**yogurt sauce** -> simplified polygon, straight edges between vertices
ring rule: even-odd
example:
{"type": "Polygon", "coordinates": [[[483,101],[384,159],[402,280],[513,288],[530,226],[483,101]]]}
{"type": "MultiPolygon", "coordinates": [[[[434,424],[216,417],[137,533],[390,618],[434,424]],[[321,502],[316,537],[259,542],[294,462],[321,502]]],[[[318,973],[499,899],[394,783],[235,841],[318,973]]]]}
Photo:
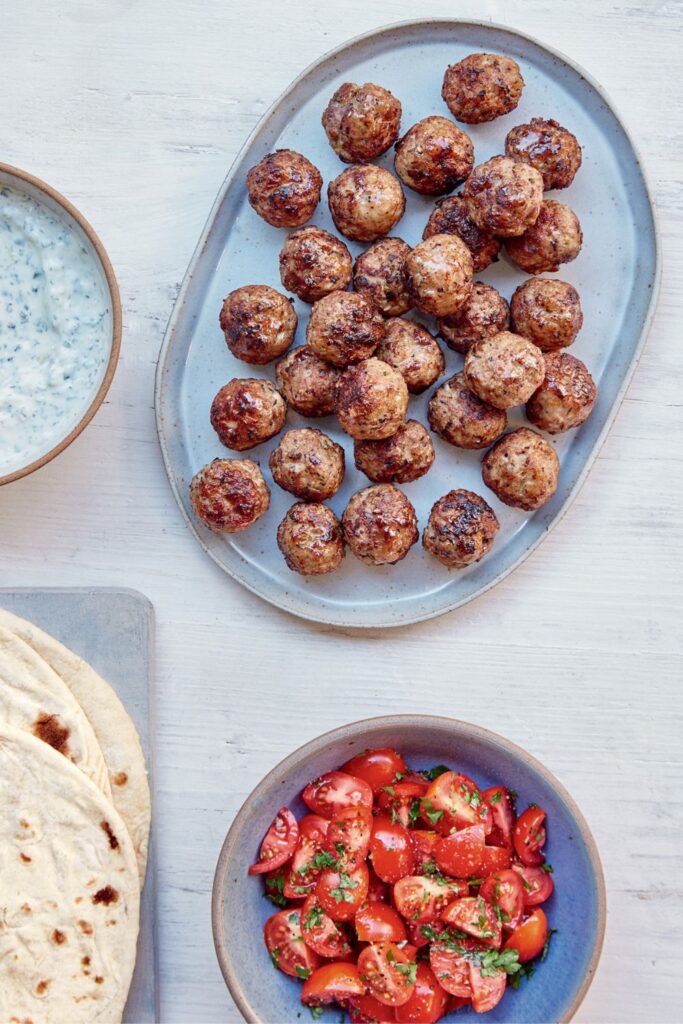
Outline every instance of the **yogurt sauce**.
{"type": "Polygon", "coordinates": [[[0,477],[22,468],[49,452],[77,425],[89,407],[103,379],[110,352],[112,336],[111,302],[103,272],[94,251],[83,241],[69,221],[25,193],[0,184],[0,477]]]}

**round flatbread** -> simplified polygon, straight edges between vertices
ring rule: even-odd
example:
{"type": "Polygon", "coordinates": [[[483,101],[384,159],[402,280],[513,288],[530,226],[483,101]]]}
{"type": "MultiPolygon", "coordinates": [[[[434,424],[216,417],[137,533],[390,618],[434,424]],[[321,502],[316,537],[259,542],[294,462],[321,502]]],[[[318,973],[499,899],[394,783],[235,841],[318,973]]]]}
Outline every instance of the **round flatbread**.
{"type": "Polygon", "coordinates": [[[123,821],[98,788],[76,767],[53,749],[25,732],[2,724],[0,733],[0,1020],[49,1024],[119,1023],[121,1019],[135,963],[139,916],[139,883],[135,854],[123,821]]]}

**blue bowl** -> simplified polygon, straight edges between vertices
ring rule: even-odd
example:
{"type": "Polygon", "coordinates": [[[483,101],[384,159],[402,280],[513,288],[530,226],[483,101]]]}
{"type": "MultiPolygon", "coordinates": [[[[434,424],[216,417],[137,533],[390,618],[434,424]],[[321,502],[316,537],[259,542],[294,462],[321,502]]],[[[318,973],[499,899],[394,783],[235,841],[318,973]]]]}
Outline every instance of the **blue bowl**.
{"type": "MultiPolygon", "coordinates": [[[[572,1020],[596,972],[604,936],[606,912],[605,884],[597,848],[581,812],[562,785],[542,765],[522,749],[497,734],[462,721],[432,716],[397,715],[370,719],[340,727],[304,745],[276,766],[249,796],[235,818],[222,847],[214,881],[212,904],[213,934],[220,967],[231,994],[245,1019],[254,1024],[279,1024],[308,1019],[308,1011],[300,1003],[301,983],[272,968],[262,937],[263,922],[277,909],[263,897],[263,881],[247,875],[248,866],[255,861],[263,836],[280,807],[287,804],[298,816],[306,811],[299,794],[311,779],[344,763],[350,757],[368,748],[394,747],[412,767],[425,769],[440,762],[466,772],[484,788],[499,783],[517,790],[519,807],[535,801],[548,812],[546,855],[554,870],[555,891],[544,907],[554,934],[547,957],[531,979],[523,979],[517,991],[509,986],[499,1005],[483,1017],[467,1007],[443,1019],[459,1023],[478,1020],[511,1024],[551,1024],[572,1020]]],[[[320,1020],[339,1022],[339,1008],[326,1008],[320,1020]]]]}

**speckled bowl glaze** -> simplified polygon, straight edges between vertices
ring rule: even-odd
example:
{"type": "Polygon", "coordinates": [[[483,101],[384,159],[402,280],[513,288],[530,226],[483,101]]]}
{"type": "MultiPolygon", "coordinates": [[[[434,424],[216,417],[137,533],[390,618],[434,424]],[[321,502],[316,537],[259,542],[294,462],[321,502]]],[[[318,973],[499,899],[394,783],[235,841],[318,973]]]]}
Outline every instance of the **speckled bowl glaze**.
{"type": "MultiPolygon", "coordinates": [[[[548,957],[531,980],[523,980],[517,992],[509,987],[500,1004],[483,1018],[467,1008],[445,1017],[446,1021],[486,1020],[506,1024],[571,1021],[594,977],[602,947],[606,915],[605,884],[598,851],[585,819],[567,791],[542,764],[512,742],[486,729],[458,720],[429,716],[398,715],[365,720],[342,726],[307,743],[278,764],[247,798],[232,824],[221,850],[214,881],[212,903],[213,934],[219,963],[227,985],[245,1020],[257,1024],[276,1024],[308,1016],[300,1001],[300,983],[272,969],[262,938],[262,923],[277,909],[263,898],[263,882],[247,875],[248,866],[256,859],[261,840],[280,806],[288,804],[298,816],[306,811],[299,794],[310,779],[345,762],[348,758],[368,748],[390,746],[400,751],[412,767],[423,768],[442,763],[461,769],[485,788],[499,782],[516,789],[520,807],[536,801],[548,814],[547,860],[554,866],[555,893],[545,905],[551,927],[558,929],[549,947],[548,957]]],[[[339,1021],[339,1007],[326,1008],[321,1020],[339,1021]]]]}

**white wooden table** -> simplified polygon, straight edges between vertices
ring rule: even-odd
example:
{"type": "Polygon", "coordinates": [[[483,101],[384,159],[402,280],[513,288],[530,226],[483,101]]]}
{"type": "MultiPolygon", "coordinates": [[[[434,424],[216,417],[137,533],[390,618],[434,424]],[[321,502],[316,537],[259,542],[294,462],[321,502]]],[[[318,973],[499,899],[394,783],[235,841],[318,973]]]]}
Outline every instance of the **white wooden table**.
{"type": "Polygon", "coordinates": [[[387,711],[441,712],[475,720],[526,746],[563,780],[584,810],[601,849],[609,891],[609,924],[599,974],[577,1018],[584,1022],[683,1021],[679,980],[683,964],[681,598],[683,594],[681,332],[683,301],[680,53],[683,46],[683,15],[680,0],[575,0],[569,5],[546,0],[435,0],[423,7],[400,0],[349,0],[335,7],[298,0],[7,0],[0,15],[3,61],[2,158],[46,179],[76,202],[100,233],[117,270],[123,298],[125,334],[121,363],[108,400],[89,429],[63,456],[39,473],[0,491],[0,583],[7,585],[125,584],[149,595],[157,612],[158,833],[163,1022],[238,1021],[213,957],[209,911],[211,878],[222,838],[243,797],[277,760],[305,740],[344,721],[387,711]],[[506,582],[463,610],[427,624],[392,632],[354,633],[307,625],[269,607],[221,574],[189,536],[171,496],[160,458],[153,414],[153,379],[158,350],[175,294],[215,193],[247,132],[289,81],[322,52],[363,30],[415,16],[455,15],[495,20],[537,35],[587,67],[606,87],[641,145],[659,206],[665,266],[659,311],[641,365],[597,464],[571,511],[539,550],[506,582]]]}

